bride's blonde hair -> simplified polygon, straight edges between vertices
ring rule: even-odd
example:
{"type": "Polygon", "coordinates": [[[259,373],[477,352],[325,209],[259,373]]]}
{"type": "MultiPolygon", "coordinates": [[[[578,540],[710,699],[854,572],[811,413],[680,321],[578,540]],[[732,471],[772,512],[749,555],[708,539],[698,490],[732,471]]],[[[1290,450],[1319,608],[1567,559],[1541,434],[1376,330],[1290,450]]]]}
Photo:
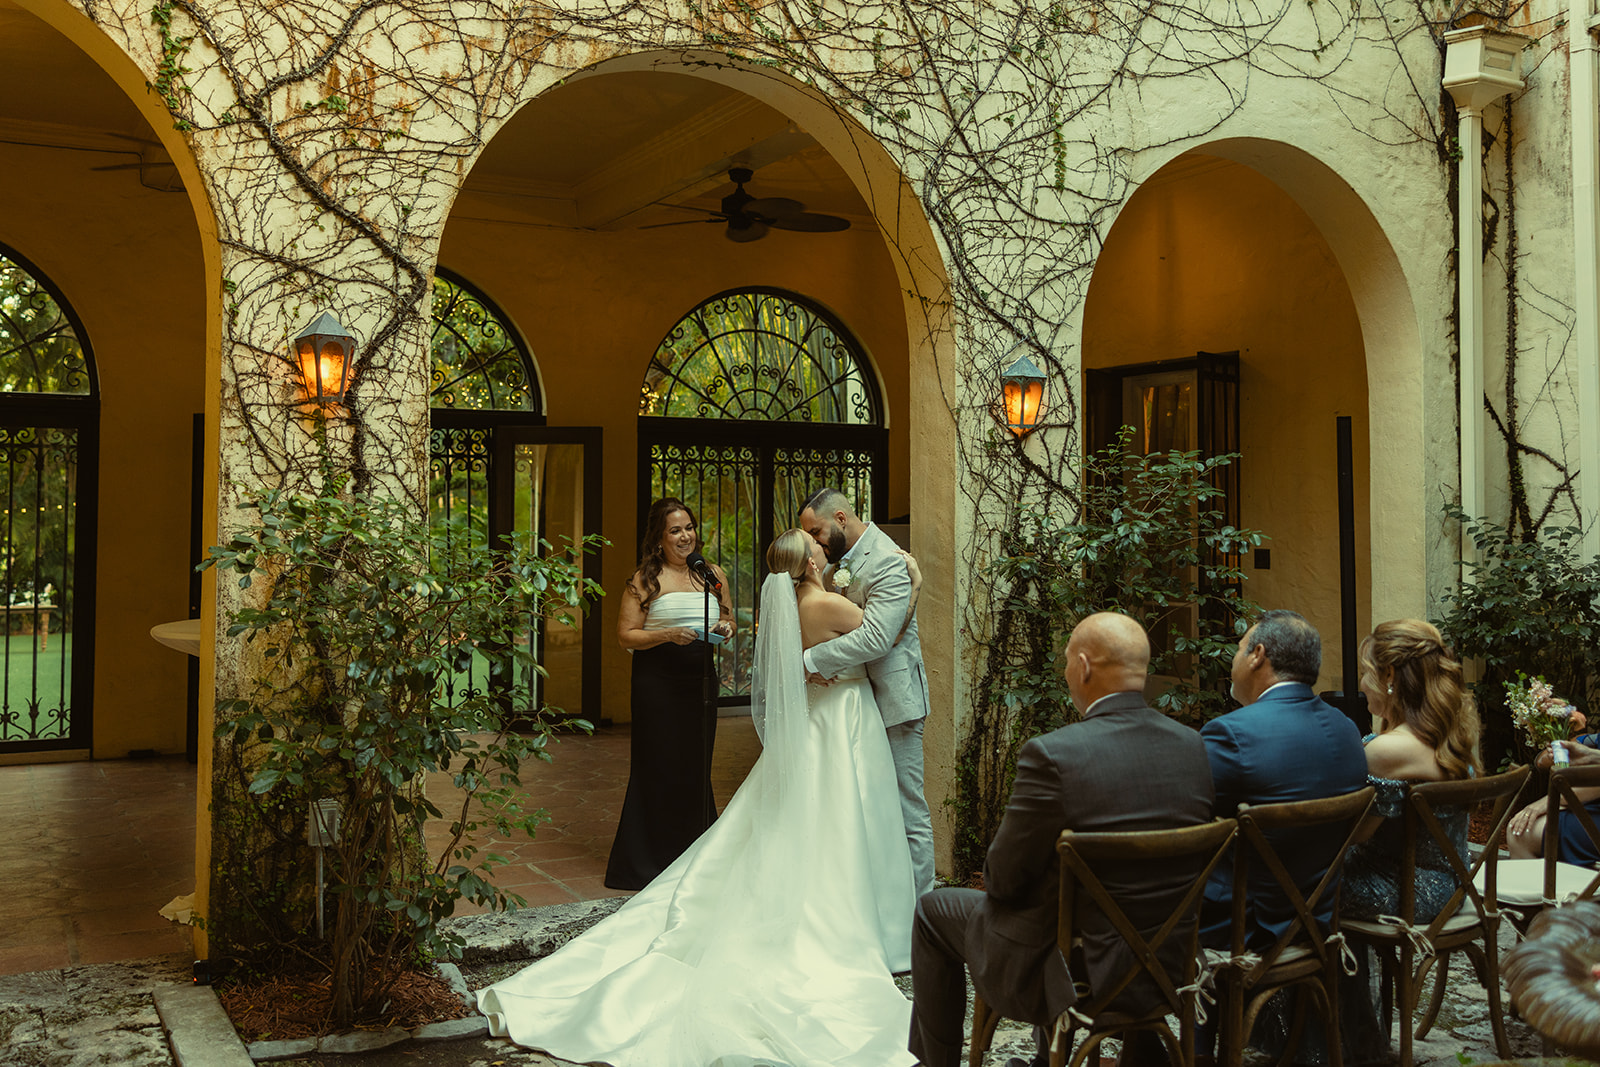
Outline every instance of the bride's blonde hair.
{"type": "Polygon", "coordinates": [[[797,581],[805,577],[807,564],[811,556],[811,537],[805,531],[795,528],[786,531],[774,539],[767,552],[767,564],[770,573],[785,573],[797,581]]]}

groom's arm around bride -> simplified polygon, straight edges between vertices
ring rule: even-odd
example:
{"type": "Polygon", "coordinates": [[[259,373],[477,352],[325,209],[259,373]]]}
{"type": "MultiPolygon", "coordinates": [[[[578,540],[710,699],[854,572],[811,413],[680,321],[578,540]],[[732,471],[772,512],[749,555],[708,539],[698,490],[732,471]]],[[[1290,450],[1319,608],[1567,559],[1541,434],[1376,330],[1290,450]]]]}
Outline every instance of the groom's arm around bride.
{"type": "Polygon", "coordinates": [[[799,526],[817,539],[834,565],[834,583],[838,591],[864,609],[863,623],[855,631],[805,651],[806,669],[828,679],[851,667],[864,664],[890,741],[918,895],[934,887],[932,822],[923,790],[922,732],[930,704],[912,599],[913,585],[907,564],[893,540],[876,526],[859,519],[849,501],[836,489],[823,489],[814,494],[800,513],[799,526]]]}

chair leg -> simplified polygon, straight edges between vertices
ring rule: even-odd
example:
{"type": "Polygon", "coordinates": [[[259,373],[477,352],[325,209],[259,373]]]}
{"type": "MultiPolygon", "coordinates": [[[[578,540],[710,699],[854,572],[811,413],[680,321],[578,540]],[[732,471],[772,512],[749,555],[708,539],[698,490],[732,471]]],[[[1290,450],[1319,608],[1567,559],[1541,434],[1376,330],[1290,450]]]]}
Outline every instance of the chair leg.
{"type": "Polygon", "coordinates": [[[1217,1063],[1223,1067],[1241,1067],[1244,1042],[1248,1039],[1248,1035],[1243,1033],[1245,1009],[1242,984],[1234,980],[1229,982],[1218,1037],[1217,1063]]]}
{"type": "Polygon", "coordinates": [[[990,1047],[1000,1019],[999,1015],[988,1006],[981,995],[974,993],[972,1030],[968,1058],[968,1067],[981,1067],[984,1056],[990,1047]]]}
{"type": "Polygon", "coordinates": [[[1110,1031],[1091,1031],[1085,1034],[1085,1039],[1074,1054],[1072,1048],[1077,1026],[1071,1026],[1061,1036],[1059,1042],[1053,1041],[1050,1052],[1050,1067],[1064,1067],[1069,1061],[1069,1053],[1072,1067],[1082,1067],[1092,1055],[1098,1064],[1098,1051],[1105,1037],[1110,1035],[1110,1031]]]}
{"type": "Polygon", "coordinates": [[[1339,994],[1340,966],[1336,960],[1333,970],[1325,975],[1322,987],[1322,996],[1326,1003],[1325,1020],[1325,1045],[1327,1052],[1329,1067],[1342,1067],[1342,1034],[1340,1026],[1340,998],[1339,994]]]}
{"type": "Polygon", "coordinates": [[[1419,993],[1428,973],[1436,967],[1433,987],[1428,1008],[1416,1025],[1413,1036],[1418,1039],[1424,1039],[1432,1028],[1441,1007],[1448,978],[1450,954],[1447,950],[1443,955],[1435,957],[1424,963],[1420,969],[1417,982],[1419,993]]]}
{"type": "Polygon", "coordinates": [[[1417,996],[1414,969],[1414,951],[1408,941],[1401,945],[1398,954],[1398,963],[1395,974],[1395,1004],[1399,1018],[1399,1034],[1400,1040],[1399,1067],[1413,1067],[1413,1021],[1417,996]]]}
{"type": "Polygon", "coordinates": [[[1492,918],[1485,925],[1484,947],[1483,951],[1485,975],[1484,987],[1488,995],[1490,1017],[1498,1055],[1504,1060],[1511,1059],[1511,1052],[1504,1025],[1504,1012],[1502,1008],[1500,982],[1498,971],[1498,922],[1492,918]]]}

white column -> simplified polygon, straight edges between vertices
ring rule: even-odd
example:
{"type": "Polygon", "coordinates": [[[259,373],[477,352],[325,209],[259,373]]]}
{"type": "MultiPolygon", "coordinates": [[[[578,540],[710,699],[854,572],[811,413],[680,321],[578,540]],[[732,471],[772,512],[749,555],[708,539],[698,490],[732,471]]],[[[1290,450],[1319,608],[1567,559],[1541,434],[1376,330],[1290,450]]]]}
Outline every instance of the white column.
{"type": "Polygon", "coordinates": [[[1597,249],[1597,225],[1600,221],[1600,146],[1600,106],[1596,94],[1596,54],[1590,6],[1592,0],[1573,0],[1568,25],[1570,77],[1570,120],[1572,151],[1573,218],[1575,261],[1574,284],[1575,323],[1572,353],[1578,364],[1579,485],[1580,520],[1585,529],[1584,548],[1588,556],[1600,554],[1600,253],[1597,249]]]}
{"type": "MultiPolygon", "coordinates": [[[[1458,244],[1460,371],[1460,468],[1462,509],[1471,517],[1485,516],[1484,337],[1482,274],[1482,109],[1508,93],[1523,88],[1519,58],[1527,39],[1478,26],[1448,32],[1443,87],[1450,92],[1459,109],[1458,244]]],[[[1462,536],[1462,558],[1473,558],[1470,540],[1462,536]]]]}
{"type": "MultiPolygon", "coordinates": [[[[1459,106],[1458,141],[1461,151],[1458,179],[1458,320],[1460,383],[1459,395],[1461,508],[1469,517],[1485,516],[1484,484],[1484,340],[1482,268],[1482,111],[1474,106],[1459,106]]],[[[1463,558],[1473,558],[1464,539],[1463,558]]]]}

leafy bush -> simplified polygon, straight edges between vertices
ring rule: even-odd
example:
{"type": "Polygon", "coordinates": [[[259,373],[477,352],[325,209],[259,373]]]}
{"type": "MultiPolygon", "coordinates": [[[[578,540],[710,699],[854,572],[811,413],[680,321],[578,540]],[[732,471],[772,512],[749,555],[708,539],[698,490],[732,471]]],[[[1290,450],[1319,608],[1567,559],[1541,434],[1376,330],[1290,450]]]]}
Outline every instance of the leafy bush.
{"type": "Polygon", "coordinates": [[[548,813],[525,809],[517,769],[523,759],[546,758],[551,725],[531,703],[533,675],[543,673],[527,644],[537,616],[567,619],[601,591],[581,575],[581,545],[560,553],[524,540],[503,551],[435,530],[399,501],[333,492],[264,491],[244,506],[256,513],[255,527],[212,551],[204,565],[237,575],[240,587],[266,590],[232,615],[227,633],[243,636],[259,672],[238,696],[217,701],[218,766],[233,768],[239,789],[218,792],[221,826],[235,830],[234,856],[218,858],[213,914],[224,914],[228,947],[245,955],[275,948],[328,966],[334,988],[334,1026],[347,1026],[418,954],[459,955],[459,941],[438,927],[461,898],[498,910],[522,900],[495,887],[487,875],[504,859],[468,844],[469,836],[490,826],[499,838],[533,830],[548,813]],[[326,797],[337,801],[343,814],[337,843],[327,849],[327,943],[319,943],[311,917],[316,895],[306,831],[309,803],[326,797]],[[448,770],[465,800],[447,815],[424,793],[425,774],[448,770]],[[423,852],[425,820],[449,818],[450,843],[433,862],[423,852]],[[446,694],[446,683],[475,660],[488,666],[489,686],[446,694]]]}
{"type": "Polygon", "coordinates": [[[1476,549],[1476,559],[1465,562],[1461,588],[1443,598],[1449,609],[1436,625],[1461,657],[1482,657],[1483,675],[1473,686],[1483,724],[1482,756],[1486,767],[1495,767],[1508,760],[1521,763],[1532,755],[1511,722],[1505,699],[1505,682],[1516,680],[1519,672],[1544,677],[1556,693],[1595,718],[1591,701],[1600,667],[1600,559],[1581,559],[1581,530],[1578,526],[1544,527],[1520,539],[1489,520],[1470,517],[1452,505],[1446,513],[1464,526],[1476,549]]]}
{"type": "Polygon", "coordinates": [[[1202,459],[1198,452],[1139,453],[1132,448],[1132,427],[1123,427],[1115,444],[1087,458],[1079,512],[1074,518],[1019,505],[1003,544],[1004,555],[991,566],[999,609],[985,686],[990,698],[971,729],[958,765],[957,805],[962,823],[957,869],[976,869],[1005,808],[1021,743],[1076,717],[1064,677],[1063,653],[1069,632],[1084,616],[1113,609],[1137,619],[1153,637],[1152,671],[1168,686],[1155,696],[1154,706],[1176,719],[1198,725],[1228,709],[1227,680],[1239,633],[1259,608],[1242,595],[1241,554],[1262,542],[1261,532],[1230,526],[1215,506],[1220,472],[1236,455],[1202,459]],[[1186,624],[1191,615],[1197,622],[1192,636],[1186,624]]]}

